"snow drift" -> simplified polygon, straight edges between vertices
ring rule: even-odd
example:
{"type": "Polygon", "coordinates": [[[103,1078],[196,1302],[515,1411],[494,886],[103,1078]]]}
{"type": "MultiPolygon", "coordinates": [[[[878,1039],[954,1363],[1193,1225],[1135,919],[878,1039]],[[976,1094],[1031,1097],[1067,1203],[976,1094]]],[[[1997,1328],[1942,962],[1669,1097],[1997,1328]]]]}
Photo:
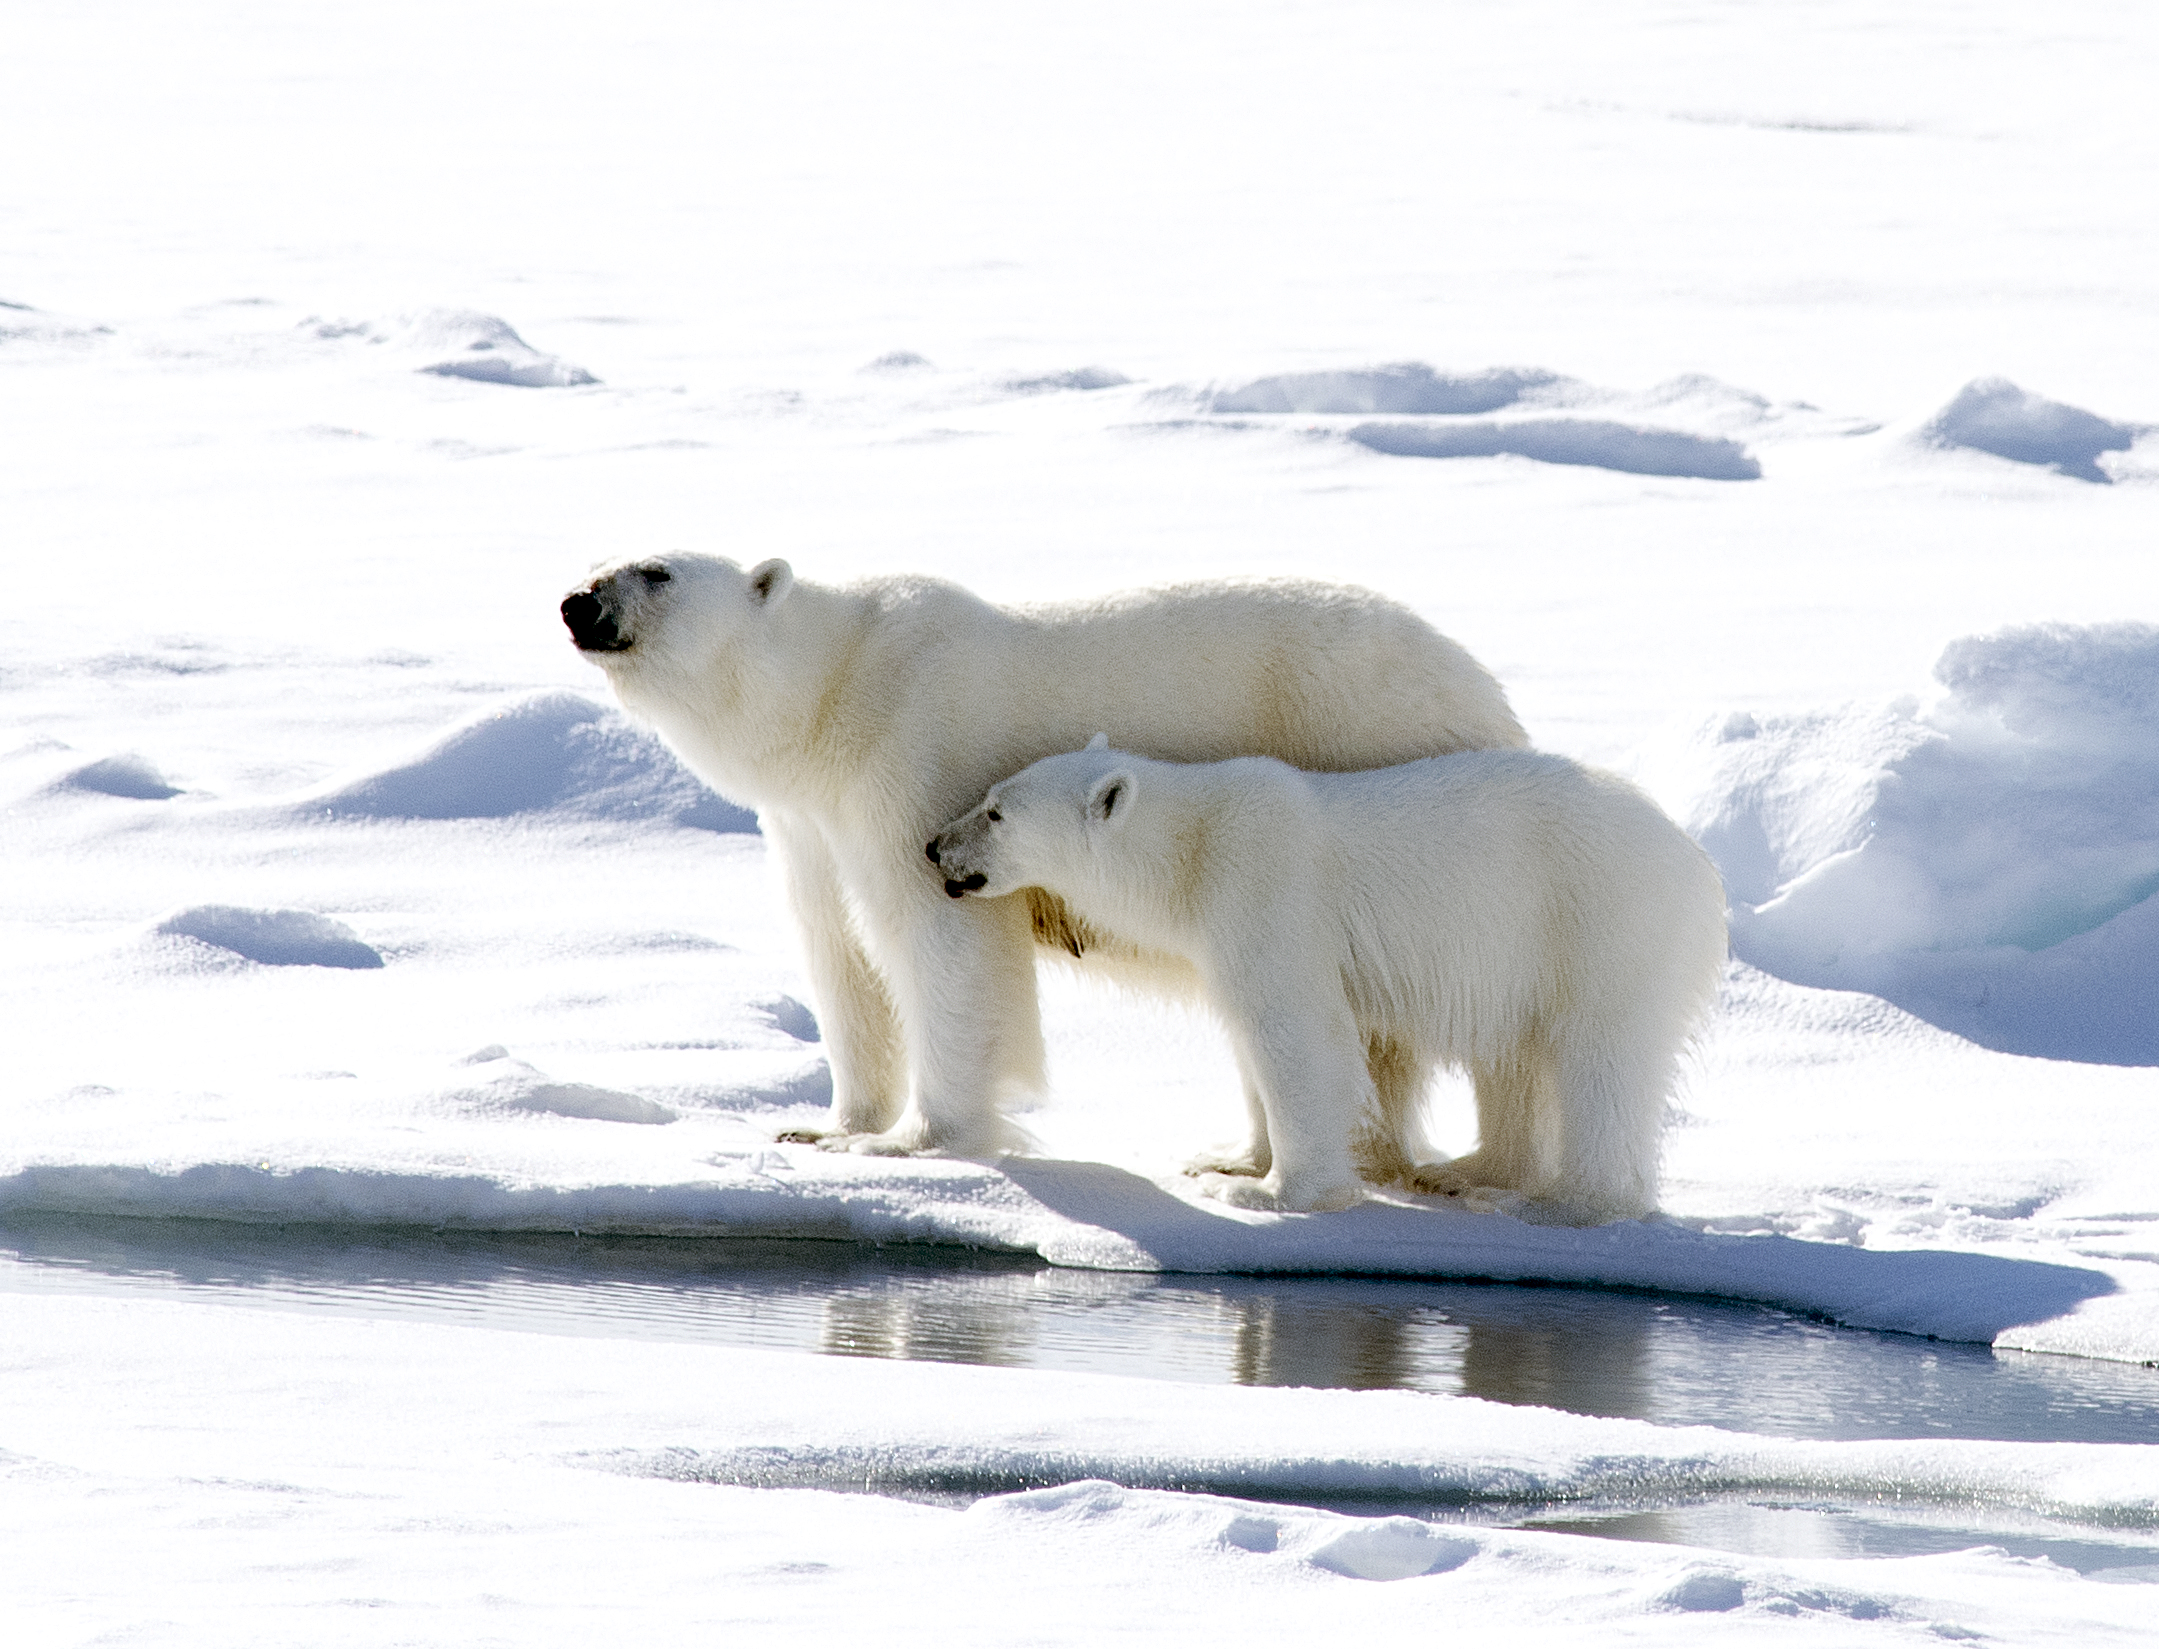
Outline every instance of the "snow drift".
{"type": "Polygon", "coordinates": [[[1936,666],[1940,701],[1767,718],[1736,714],[1704,738],[1709,777],[1686,823],[1720,865],[1733,904],[1733,951],[1756,967],[1798,983],[1869,992],[1988,1047],[2052,1058],[2127,1064],[2159,1064],[2159,627],[2121,623],[2089,627],[2042,625],[1951,643],[1936,666]]]}
{"type": "Polygon", "coordinates": [[[1388,421],[1322,426],[1327,432],[1386,455],[1425,458],[1522,457],[1545,463],[1602,468],[1624,473],[1720,480],[1758,480],[1761,466],[1733,434],[1787,427],[1794,431],[1852,433],[1855,427],[1797,402],[1780,407],[1757,395],[1696,374],[1683,375],[1636,394],[1605,389],[1543,368],[1502,366],[1458,373],[1407,360],[1380,366],[1279,374],[1197,392],[1202,411],[1219,418],[1382,418],[1388,421]]]}
{"type": "Polygon", "coordinates": [[[664,823],[719,832],[755,831],[755,815],[725,802],[688,771],[660,741],[612,710],[574,693],[559,690],[537,693],[482,713],[453,729],[412,760],[342,784],[303,803],[307,811],[330,817],[435,819],[504,818],[527,813],[554,812],[596,819],[664,823]]]}
{"type": "Polygon", "coordinates": [[[317,966],[350,969],[377,969],[385,966],[383,956],[345,924],[313,912],[285,909],[267,910],[208,903],[179,911],[159,922],[153,931],[160,936],[187,938],[269,966],[317,966]]]}
{"type": "Polygon", "coordinates": [[[1725,438],[1598,419],[1542,418],[1506,421],[1484,420],[1441,423],[1366,423],[1349,430],[1347,438],[1374,451],[1397,456],[1432,458],[1518,456],[1552,464],[1597,467],[1626,473],[1730,481],[1759,479],[1761,466],[1739,443],[1725,438]]]}
{"type": "Polygon", "coordinates": [[[1918,429],[1918,438],[1929,446],[1975,450],[2017,462],[2048,467],[2065,476],[2103,484],[2113,479],[2099,463],[2105,453],[2127,451],[2144,430],[2137,426],[2114,422],[2079,408],[2034,395],[2006,379],[1996,377],[1972,381],[1918,429]]]}
{"type": "Polygon", "coordinates": [[[435,308],[384,322],[310,319],[302,324],[323,339],[357,338],[395,353],[424,359],[414,370],[433,375],[528,388],[575,387],[599,382],[586,369],[530,346],[502,317],[472,311],[435,308]]]}
{"type": "Polygon", "coordinates": [[[1422,362],[1404,362],[1368,368],[1281,374],[1209,391],[1204,404],[1215,414],[1477,415],[1513,406],[1530,392],[1572,386],[1572,381],[1540,368],[1493,368],[1467,373],[1442,372],[1422,362]]]}
{"type": "Polygon", "coordinates": [[[91,762],[69,773],[56,783],[58,788],[132,800],[167,800],[181,793],[148,758],[136,753],[124,753],[91,762]]]}

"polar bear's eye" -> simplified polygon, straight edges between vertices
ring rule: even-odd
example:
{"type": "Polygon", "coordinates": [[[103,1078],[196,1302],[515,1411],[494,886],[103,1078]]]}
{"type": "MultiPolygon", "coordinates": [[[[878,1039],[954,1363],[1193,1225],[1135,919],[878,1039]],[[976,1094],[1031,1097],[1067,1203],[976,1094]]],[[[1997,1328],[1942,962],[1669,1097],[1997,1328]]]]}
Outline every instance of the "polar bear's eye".
{"type": "Polygon", "coordinates": [[[670,582],[672,575],[666,568],[657,566],[638,568],[640,575],[649,587],[670,582]]]}
{"type": "Polygon", "coordinates": [[[1001,822],[1003,817],[1000,811],[994,808],[989,810],[986,816],[991,823],[1001,822]]]}

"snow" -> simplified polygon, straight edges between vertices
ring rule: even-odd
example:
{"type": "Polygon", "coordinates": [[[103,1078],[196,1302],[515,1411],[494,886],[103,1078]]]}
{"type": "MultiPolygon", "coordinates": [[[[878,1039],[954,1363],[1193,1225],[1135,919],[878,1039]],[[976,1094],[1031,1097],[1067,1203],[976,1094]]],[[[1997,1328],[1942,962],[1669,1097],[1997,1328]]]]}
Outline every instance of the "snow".
{"type": "MultiPolygon", "coordinates": [[[[10,1010],[0,1209],[533,1230],[774,1232],[1007,1248],[1078,1268],[1428,1272],[1713,1292],[1880,1327],[2136,1364],[2159,1359],[2155,791],[2159,291],[2147,193],[2159,31],[2133,7],[1596,5],[1093,8],[1015,21],[988,6],[278,8],[22,7],[0,60],[0,126],[17,161],[0,215],[0,557],[15,604],[0,680],[0,987],[10,1010]],[[1237,1125],[1235,1076],[1210,1025],[1044,975],[1055,1091],[1025,1118],[1040,1151],[998,1163],[854,1161],[774,1141],[817,1116],[831,1083],[760,835],[616,710],[563,640],[554,604],[592,562],[677,545],[791,559],[805,577],[922,570],[1010,602],[1227,573],[1339,577],[1403,598],[1496,669],[1539,745],[1634,772],[1712,848],[1733,893],[1736,961],[1671,1137],[1664,1220],[1579,1232],[1388,1196],[1338,1216],[1258,1216],[1195,1201],[1178,1163],[1237,1125]]],[[[454,1642],[824,1636],[871,1616],[896,1640],[1303,1639],[1345,1625],[1428,1630],[1434,1607],[1572,1642],[1981,1633],[2015,1643],[2150,1641],[2148,1596],[2005,1553],[1767,1561],[1536,1531],[1350,1520],[1323,1508],[1328,1472],[1641,1497],[1664,1475],[1786,1494],[1967,1492],[2041,1519],[2152,1527],[2148,1447],[1786,1443],[1379,1393],[1235,1391],[241,1312],[193,1299],[10,1294],[0,1318],[0,1490],[28,1642],[454,1642]],[[835,1482],[980,1467],[1006,1489],[970,1508],[721,1481],[760,1448],[835,1482]]],[[[1434,1143],[1469,1145],[1467,1096],[1435,1096],[1434,1143]]]]}
{"type": "Polygon", "coordinates": [[[192,907],[167,917],[152,929],[153,934],[189,938],[257,963],[275,966],[307,965],[340,968],[381,968],[384,958],[344,923],[310,912],[294,910],[256,910],[216,904],[192,907]]]}
{"type": "Polygon", "coordinates": [[[2146,623],[2025,626],[1950,643],[1934,669],[1940,692],[1927,707],[1908,700],[1765,719],[1741,712],[1706,732],[1695,753],[1709,772],[1687,822],[1717,860],[1734,903],[1733,950],[1743,959],[1791,981],[1870,992],[1989,1047],[2067,1060],[2159,1064],[2159,768],[2159,629],[2146,623]]]}
{"type": "Polygon", "coordinates": [[[2150,427],[2119,424],[2075,407],[2036,396],[2003,378],[1972,381],[1919,429],[1920,439],[1941,447],[1964,447],[2026,464],[2044,465],[2061,474],[2101,484],[2113,479],[2105,463],[2108,454],[2128,451],[2150,427]]]}

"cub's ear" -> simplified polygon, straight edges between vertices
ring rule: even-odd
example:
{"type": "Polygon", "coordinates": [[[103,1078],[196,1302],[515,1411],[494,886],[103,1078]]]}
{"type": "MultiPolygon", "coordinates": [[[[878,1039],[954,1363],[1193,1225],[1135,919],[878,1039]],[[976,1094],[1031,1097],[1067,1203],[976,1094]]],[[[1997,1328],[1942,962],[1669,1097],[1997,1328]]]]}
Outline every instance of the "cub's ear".
{"type": "Polygon", "coordinates": [[[1134,788],[1134,777],[1129,771],[1117,770],[1099,779],[1089,793],[1087,808],[1089,819],[1097,823],[1106,823],[1123,818],[1128,811],[1134,788]]]}
{"type": "Polygon", "coordinates": [[[1090,740],[1083,749],[1089,752],[1108,749],[1107,733],[1098,731],[1090,740]]]}
{"type": "Polygon", "coordinates": [[[783,599],[791,587],[794,576],[790,565],[785,559],[771,558],[757,565],[748,574],[749,587],[754,598],[760,605],[773,606],[783,599]]]}

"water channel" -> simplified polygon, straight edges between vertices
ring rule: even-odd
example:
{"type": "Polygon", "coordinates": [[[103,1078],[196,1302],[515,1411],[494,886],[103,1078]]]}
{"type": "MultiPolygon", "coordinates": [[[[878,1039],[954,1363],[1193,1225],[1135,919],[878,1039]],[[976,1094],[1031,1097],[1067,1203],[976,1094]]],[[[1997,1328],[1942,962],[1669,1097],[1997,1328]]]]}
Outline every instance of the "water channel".
{"type": "MultiPolygon", "coordinates": [[[[935,1248],[687,1238],[610,1238],[47,1218],[0,1228],[0,1293],[42,1289],[182,1295],[268,1309],[424,1319],[547,1333],[714,1343],[821,1353],[1103,1373],[1205,1383],[1412,1390],[1785,1437],[2159,1443],[2159,1370],[1837,1328],[1772,1308],[1648,1294],[1423,1280],[1104,1273],[1051,1268],[1032,1258],[935,1248]]],[[[2117,1581],[2159,1581],[2159,1530],[2076,1528],[1982,1508],[1728,1498],[1670,1505],[1388,1510],[1771,1555],[1897,1555],[1995,1545],[2117,1581]]]]}

